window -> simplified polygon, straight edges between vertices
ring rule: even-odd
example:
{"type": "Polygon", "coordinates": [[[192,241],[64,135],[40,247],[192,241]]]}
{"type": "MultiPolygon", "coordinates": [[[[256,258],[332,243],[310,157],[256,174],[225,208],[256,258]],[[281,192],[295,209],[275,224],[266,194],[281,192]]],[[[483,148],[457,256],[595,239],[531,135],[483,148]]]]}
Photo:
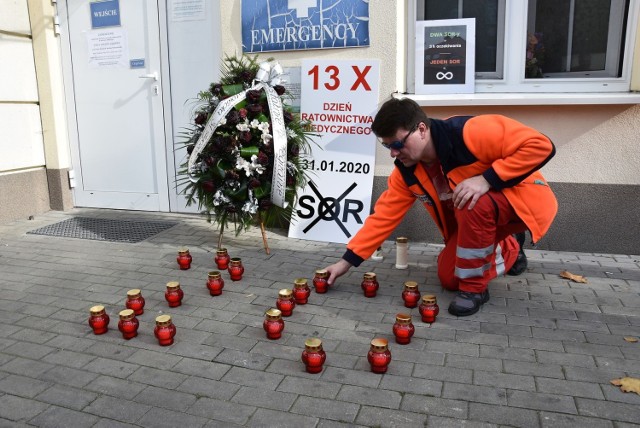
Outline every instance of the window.
{"type": "Polygon", "coordinates": [[[420,9],[418,15],[423,20],[432,20],[466,18],[476,18],[476,78],[502,78],[504,28],[504,12],[505,0],[425,0],[419,3],[420,9]]]}
{"type": "MultiPolygon", "coordinates": [[[[433,20],[463,18],[476,18],[476,92],[628,92],[634,43],[640,8],[640,0],[416,0],[412,0],[416,20],[433,20]]],[[[413,70],[408,71],[408,81],[413,82],[413,70]]],[[[415,31],[412,27],[409,32],[411,42],[415,31]]],[[[409,43],[410,53],[414,44],[409,43]]]]}
{"type": "Polygon", "coordinates": [[[625,24],[624,19],[625,2],[621,0],[571,0],[567,1],[547,0],[529,0],[528,35],[533,37],[532,43],[528,43],[528,53],[541,52],[541,63],[538,77],[621,77],[620,55],[624,45],[622,30],[625,24]],[[537,48],[532,46],[535,39],[537,48]]]}

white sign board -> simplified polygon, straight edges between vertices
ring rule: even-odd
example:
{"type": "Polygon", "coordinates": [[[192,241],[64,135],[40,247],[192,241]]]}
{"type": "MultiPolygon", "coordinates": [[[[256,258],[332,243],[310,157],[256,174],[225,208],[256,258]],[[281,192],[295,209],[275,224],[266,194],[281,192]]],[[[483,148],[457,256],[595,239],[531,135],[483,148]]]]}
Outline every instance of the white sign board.
{"type": "Polygon", "coordinates": [[[314,141],[321,147],[313,146],[313,157],[306,164],[311,182],[301,191],[289,231],[290,237],[329,242],[345,243],[359,230],[370,211],[372,189],[374,174],[376,138],[370,128],[377,109],[379,94],[379,62],[375,60],[306,60],[302,62],[301,83],[301,120],[311,120],[314,132],[321,136],[314,141]]]}
{"type": "Polygon", "coordinates": [[[415,94],[467,93],[473,93],[475,89],[475,18],[423,21],[416,22],[415,76],[415,94]]]}
{"type": "Polygon", "coordinates": [[[127,34],[125,30],[121,28],[105,28],[107,29],[91,30],[87,34],[89,66],[93,68],[128,68],[129,64],[128,60],[129,56],[127,34]]]}

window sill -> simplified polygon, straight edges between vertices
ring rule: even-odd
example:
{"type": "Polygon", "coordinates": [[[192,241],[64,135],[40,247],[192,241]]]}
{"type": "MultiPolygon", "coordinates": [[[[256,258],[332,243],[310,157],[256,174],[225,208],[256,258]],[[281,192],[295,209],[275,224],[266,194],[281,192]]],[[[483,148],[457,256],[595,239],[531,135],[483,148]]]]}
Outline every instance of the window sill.
{"type": "Polygon", "coordinates": [[[623,93],[498,93],[452,94],[418,95],[414,94],[403,94],[397,93],[391,94],[395,98],[408,98],[412,99],[422,106],[460,106],[507,105],[597,105],[640,104],[640,92],[625,92],[623,93]]]}

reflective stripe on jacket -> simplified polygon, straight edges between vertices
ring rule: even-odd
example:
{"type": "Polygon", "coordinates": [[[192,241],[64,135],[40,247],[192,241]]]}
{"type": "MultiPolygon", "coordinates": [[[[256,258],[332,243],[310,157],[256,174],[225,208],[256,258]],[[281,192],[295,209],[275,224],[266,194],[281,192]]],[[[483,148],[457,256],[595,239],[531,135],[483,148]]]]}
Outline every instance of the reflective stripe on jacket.
{"type": "MultiPolygon", "coordinates": [[[[430,131],[440,163],[452,189],[464,179],[482,174],[493,188],[502,191],[518,215],[529,228],[534,242],[538,241],[548,230],[557,212],[557,201],[546,181],[538,170],[554,156],[555,148],[552,142],[543,134],[512,119],[499,115],[482,115],[478,116],[457,116],[445,120],[431,119],[430,131]]],[[[396,160],[394,169],[388,178],[388,187],[377,200],[373,212],[365,221],[363,226],[349,242],[343,258],[356,266],[369,257],[393,231],[399,224],[416,199],[420,200],[435,222],[446,243],[457,225],[446,224],[444,213],[435,189],[422,163],[409,167],[396,160]]]]}

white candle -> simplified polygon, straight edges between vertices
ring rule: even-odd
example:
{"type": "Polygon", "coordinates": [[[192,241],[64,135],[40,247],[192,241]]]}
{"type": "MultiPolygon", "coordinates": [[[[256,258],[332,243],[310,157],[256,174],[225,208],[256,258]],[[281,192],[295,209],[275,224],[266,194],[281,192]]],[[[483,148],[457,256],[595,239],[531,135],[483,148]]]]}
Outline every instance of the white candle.
{"type": "Polygon", "coordinates": [[[396,269],[408,269],[408,238],[404,237],[398,237],[396,240],[396,266],[395,264],[396,269]]]}

